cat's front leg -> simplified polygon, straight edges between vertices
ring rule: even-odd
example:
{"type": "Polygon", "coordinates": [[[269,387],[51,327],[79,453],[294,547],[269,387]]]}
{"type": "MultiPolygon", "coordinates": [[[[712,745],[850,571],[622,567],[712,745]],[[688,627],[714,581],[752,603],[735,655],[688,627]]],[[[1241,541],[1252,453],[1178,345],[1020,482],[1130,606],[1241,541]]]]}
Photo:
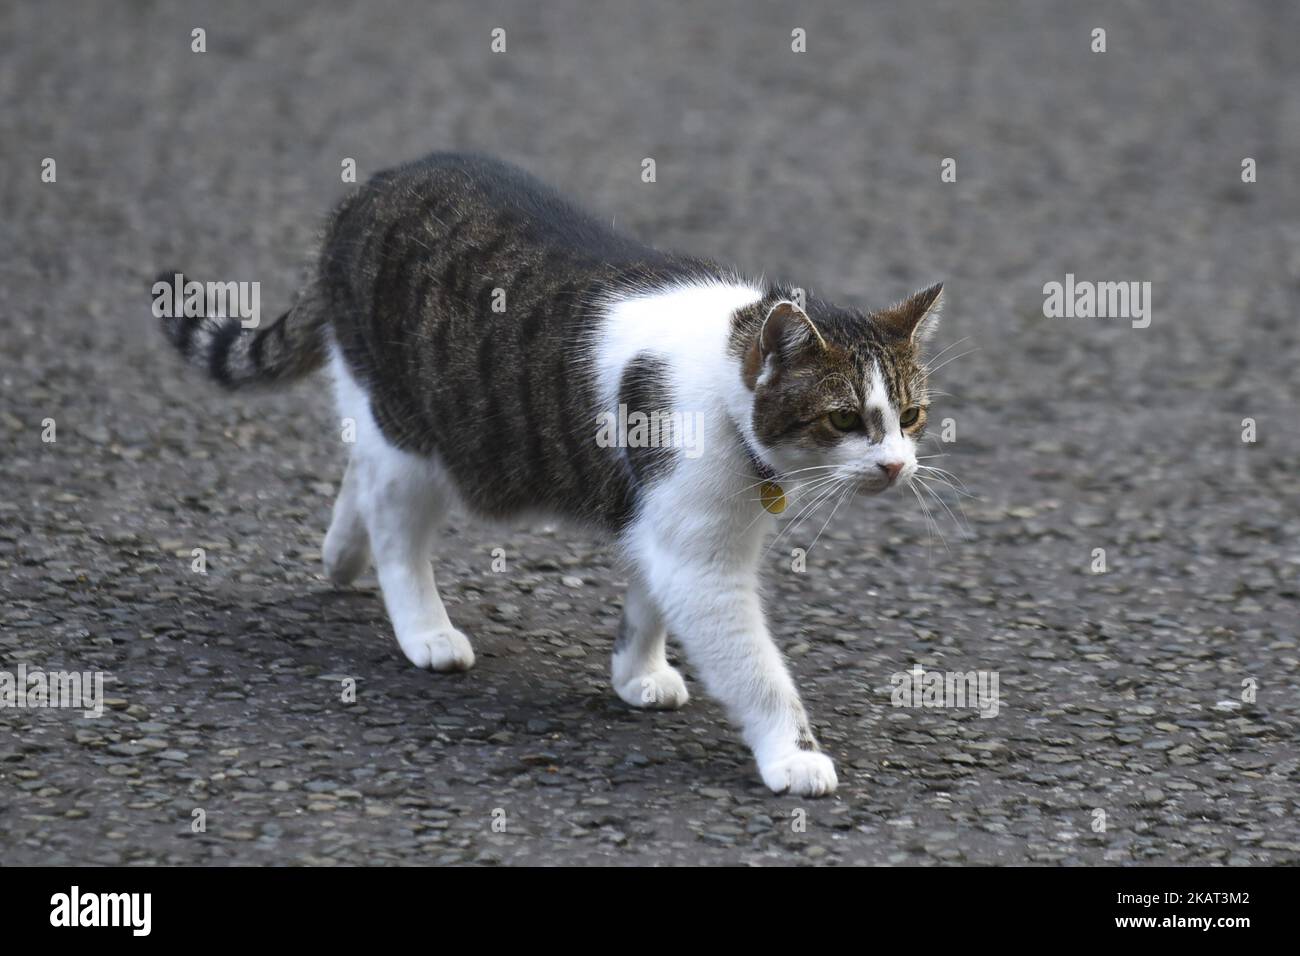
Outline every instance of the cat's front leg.
{"type": "Polygon", "coordinates": [[[799,695],[766,625],[758,595],[756,575],[707,561],[685,560],[669,551],[654,548],[645,557],[645,576],[656,604],[662,609],[671,630],[678,636],[709,692],[723,703],[755,756],[762,779],[773,791],[820,797],[837,789],[837,778],[832,760],[819,750],[799,695]]]}
{"type": "Polygon", "coordinates": [[[666,631],[663,617],[643,582],[634,578],[629,584],[612,658],[612,682],[616,692],[625,702],[635,707],[657,709],[674,709],[682,707],[690,698],[683,679],[678,671],[669,665],[665,654],[666,631]]]}

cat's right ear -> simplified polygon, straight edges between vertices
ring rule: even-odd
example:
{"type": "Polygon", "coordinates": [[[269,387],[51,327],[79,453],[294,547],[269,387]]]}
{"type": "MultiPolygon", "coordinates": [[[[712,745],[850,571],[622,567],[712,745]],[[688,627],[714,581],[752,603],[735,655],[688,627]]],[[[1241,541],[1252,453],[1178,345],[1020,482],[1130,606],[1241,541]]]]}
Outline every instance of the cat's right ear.
{"type": "Polygon", "coordinates": [[[794,302],[782,301],[775,304],[766,317],[760,330],[758,343],[763,361],[774,354],[781,360],[787,359],[816,339],[823,349],[827,347],[822,335],[810,318],[794,302]]]}
{"type": "Polygon", "coordinates": [[[786,362],[800,350],[815,341],[825,348],[825,341],[810,318],[792,302],[783,300],[771,307],[744,357],[743,378],[748,388],[754,389],[760,376],[770,359],[778,363],[786,362]]]}

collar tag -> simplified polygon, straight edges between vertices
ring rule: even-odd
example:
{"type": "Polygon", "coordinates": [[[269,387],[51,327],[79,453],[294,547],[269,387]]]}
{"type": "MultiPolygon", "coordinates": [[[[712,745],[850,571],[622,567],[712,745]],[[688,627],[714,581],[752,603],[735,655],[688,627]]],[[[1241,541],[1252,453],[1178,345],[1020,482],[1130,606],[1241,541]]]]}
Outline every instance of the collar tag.
{"type": "Polygon", "coordinates": [[[783,513],[787,506],[787,501],[783,488],[774,481],[765,480],[760,487],[760,496],[763,507],[770,513],[775,515],[783,513]]]}

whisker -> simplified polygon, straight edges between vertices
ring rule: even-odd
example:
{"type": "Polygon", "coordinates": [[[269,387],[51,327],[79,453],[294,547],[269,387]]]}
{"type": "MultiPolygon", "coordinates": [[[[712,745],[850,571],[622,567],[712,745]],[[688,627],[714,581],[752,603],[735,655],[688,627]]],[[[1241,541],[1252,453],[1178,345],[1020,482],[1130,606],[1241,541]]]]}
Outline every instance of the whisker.
{"type": "Polygon", "coordinates": [[[853,489],[851,484],[846,483],[845,489],[843,490],[833,506],[830,514],[807,549],[807,553],[810,554],[823,533],[833,519],[836,513],[844,502],[851,494],[853,489]]]}
{"type": "Polygon", "coordinates": [[[938,502],[952,520],[960,532],[967,538],[973,537],[973,533],[969,529],[954,513],[945,500],[940,496],[922,479],[915,475],[922,489],[938,502]]]}
{"type": "Polygon", "coordinates": [[[929,357],[929,361],[934,361],[941,357],[947,352],[956,347],[970,340],[971,336],[967,335],[946,346],[934,355],[929,357]]]}
{"type": "Polygon", "coordinates": [[[928,474],[924,476],[940,482],[950,488],[960,496],[976,499],[978,496],[969,491],[962,481],[950,472],[944,469],[918,463],[916,468],[925,470],[928,474]]]}
{"type": "Polygon", "coordinates": [[[927,565],[933,568],[933,547],[937,526],[926,503],[915,485],[909,484],[909,488],[913,493],[921,509],[927,532],[927,565]]]}
{"type": "Polygon", "coordinates": [[[830,487],[819,491],[818,495],[781,529],[765,551],[765,555],[771,551],[781,539],[789,533],[809,515],[813,512],[832,495],[836,492],[837,486],[833,483],[830,487]]]}
{"type": "MultiPolygon", "coordinates": [[[[962,525],[958,525],[967,537],[975,537],[970,527],[970,518],[966,514],[966,509],[962,505],[961,498],[969,498],[973,501],[979,501],[979,496],[966,492],[945,480],[930,476],[930,480],[935,481],[940,484],[941,488],[947,488],[957,495],[957,501],[953,502],[962,518],[962,525]]],[[[942,502],[943,497],[937,496],[942,502]]]]}
{"type": "MultiPolygon", "coordinates": [[[[827,476],[822,475],[810,479],[802,485],[788,491],[790,495],[800,494],[806,491],[810,492],[820,488],[824,484],[835,479],[835,475],[827,476]]],[[[769,513],[765,507],[759,507],[756,514],[741,532],[742,537],[759,520],[769,513]]],[[[749,500],[762,503],[761,497],[749,500]]]]}
{"type": "Polygon", "coordinates": [[[978,346],[960,354],[950,357],[943,362],[936,366],[931,367],[927,366],[926,371],[927,376],[932,376],[948,364],[961,358],[975,353],[980,350],[978,346]]]}
{"type": "MultiPolygon", "coordinates": [[[[799,469],[783,474],[778,474],[772,481],[778,484],[784,484],[792,476],[809,471],[835,469],[836,465],[817,465],[799,469]]],[[[767,483],[769,479],[759,479],[739,489],[729,497],[735,497],[747,491],[767,483]]],[[[746,474],[742,477],[754,477],[746,474]]],[[[734,471],[733,474],[741,474],[734,471]]]]}
{"type": "Polygon", "coordinates": [[[930,518],[935,534],[938,538],[946,553],[951,555],[951,548],[946,539],[946,537],[943,533],[937,518],[927,506],[927,514],[930,514],[930,518]]]}
{"type": "MultiPolygon", "coordinates": [[[[968,499],[974,501],[979,500],[978,496],[963,490],[940,478],[933,476],[923,476],[928,479],[937,482],[940,486],[954,494],[958,499],[968,499]]],[[[958,505],[960,508],[960,501],[958,505]]]]}
{"type": "MultiPolygon", "coordinates": [[[[814,479],[799,487],[785,491],[786,499],[795,498],[803,500],[804,496],[811,494],[838,480],[835,476],[827,476],[819,479],[814,479]]],[[[761,496],[748,500],[761,503],[765,500],[761,496]]]]}

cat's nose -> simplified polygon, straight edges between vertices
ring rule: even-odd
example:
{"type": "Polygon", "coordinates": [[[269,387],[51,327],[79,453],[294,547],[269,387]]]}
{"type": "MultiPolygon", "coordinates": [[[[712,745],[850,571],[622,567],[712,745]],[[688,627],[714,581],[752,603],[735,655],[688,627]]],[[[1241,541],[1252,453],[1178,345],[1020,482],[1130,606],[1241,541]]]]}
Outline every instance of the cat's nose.
{"type": "Polygon", "coordinates": [[[885,472],[890,483],[894,481],[903,468],[903,462],[891,462],[887,463],[881,463],[878,467],[885,472]]]}

